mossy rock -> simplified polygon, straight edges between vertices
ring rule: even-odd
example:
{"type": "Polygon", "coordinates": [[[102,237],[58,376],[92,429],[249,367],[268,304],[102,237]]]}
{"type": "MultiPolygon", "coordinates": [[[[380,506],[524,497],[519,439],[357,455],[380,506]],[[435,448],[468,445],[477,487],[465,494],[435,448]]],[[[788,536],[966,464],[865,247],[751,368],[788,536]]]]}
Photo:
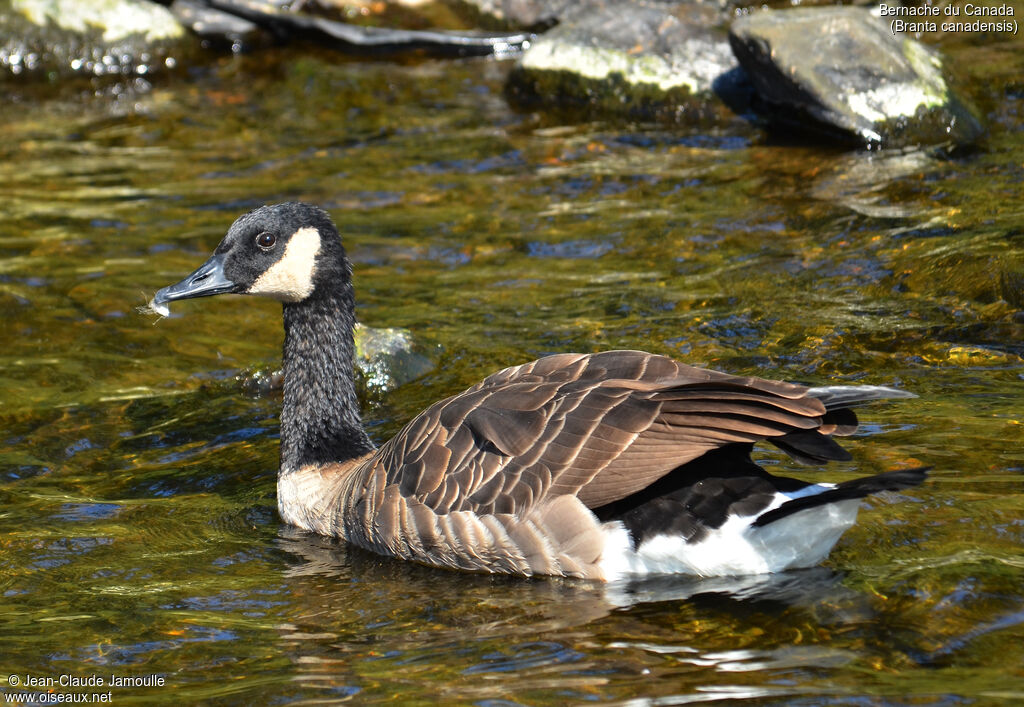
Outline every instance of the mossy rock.
{"type": "Polygon", "coordinates": [[[508,92],[515,103],[529,107],[582,110],[585,114],[618,115],[640,120],[681,121],[713,115],[721,105],[715,93],[729,82],[738,65],[729,48],[719,11],[707,6],[691,4],[613,2],[592,13],[572,16],[531,43],[509,78],[508,92]]]}
{"type": "Polygon", "coordinates": [[[902,146],[973,142],[982,132],[980,122],[947,82],[941,56],[910,37],[892,35],[886,26],[863,7],[811,7],[781,10],[761,10],[733,22],[729,38],[736,55],[754,85],[760,110],[773,122],[794,132],[813,133],[868,146],[902,146]]]}
{"type": "Polygon", "coordinates": [[[45,80],[54,81],[75,76],[106,77],[140,77],[159,72],[176,63],[179,55],[194,44],[194,40],[164,6],[142,0],[0,0],[0,76],[8,80],[31,81],[45,80]]]}

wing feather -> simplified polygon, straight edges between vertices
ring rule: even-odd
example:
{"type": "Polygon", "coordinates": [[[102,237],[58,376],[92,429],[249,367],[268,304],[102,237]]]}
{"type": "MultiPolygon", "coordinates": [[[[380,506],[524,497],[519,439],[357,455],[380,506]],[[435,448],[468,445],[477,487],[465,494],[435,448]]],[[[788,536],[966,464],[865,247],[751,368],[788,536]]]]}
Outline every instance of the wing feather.
{"type": "MultiPolygon", "coordinates": [[[[401,495],[440,514],[469,510],[479,514],[527,514],[543,500],[575,495],[591,509],[639,491],[677,467],[723,445],[768,439],[801,461],[842,458],[843,450],[817,430],[849,434],[857,423],[852,413],[826,412],[824,404],[799,385],[694,368],[664,357],[637,351],[614,351],[597,354],[559,354],[497,372],[464,392],[440,402],[420,414],[380,450],[379,457],[387,474],[386,484],[397,486],[401,495]]],[[[531,545],[526,529],[518,540],[531,545]]]]}

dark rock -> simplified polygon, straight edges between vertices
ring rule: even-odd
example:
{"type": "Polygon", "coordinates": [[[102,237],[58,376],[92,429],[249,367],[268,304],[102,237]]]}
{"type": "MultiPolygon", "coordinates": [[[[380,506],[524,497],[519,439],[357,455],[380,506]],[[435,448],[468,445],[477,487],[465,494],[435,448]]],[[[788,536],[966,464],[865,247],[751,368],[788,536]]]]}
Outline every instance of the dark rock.
{"type": "Polygon", "coordinates": [[[510,98],[528,106],[583,108],[586,112],[613,113],[637,119],[686,120],[720,110],[715,93],[742,95],[745,84],[721,26],[724,16],[708,5],[618,1],[602,3],[601,9],[571,17],[533,41],[508,79],[510,98]]]}
{"type": "Polygon", "coordinates": [[[199,37],[207,45],[218,47],[227,47],[236,52],[250,49],[263,41],[266,35],[257,24],[233,14],[213,8],[200,0],[174,0],[170,6],[171,11],[179,22],[199,37]]]}
{"type": "Polygon", "coordinates": [[[953,94],[943,74],[940,56],[910,37],[893,36],[883,22],[861,7],[819,7],[759,11],[734,21],[729,38],[736,55],[752,81],[762,110],[774,123],[799,131],[812,130],[822,135],[869,146],[898,146],[969,142],[981,135],[981,125],[968,108],[953,94]]]}
{"type": "MultiPolygon", "coordinates": [[[[606,11],[609,7],[617,5],[617,0],[439,0],[476,26],[511,29],[527,29],[539,32],[558,24],[579,20],[589,15],[606,11]]],[[[749,0],[690,0],[689,4],[697,4],[729,11],[749,4],[749,0]]],[[[680,0],[642,0],[650,5],[658,5],[669,13],[680,0]]],[[[621,17],[623,23],[628,24],[631,18],[626,7],[626,14],[621,17]]],[[[833,0],[802,0],[806,3],[829,2],[833,0]]],[[[639,3],[624,3],[629,6],[639,3]]]]}
{"type": "Polygon", "coordinates": [[[533,0],[446,0],[455,10],[470,18],[473,23],[482,26],[496,28],[540,29],[549,27],[563,20],[571,13],[581,7],[593,9],[603,3],[599,0],[533,0]]]}
{"type": "Polygon", "coordinates": [[[270,2],[253,2],[249,0],[203,0],[209,7],[242,18],[267,30],[281,41],[302,40],[308,39],[340,51],[360,55],[389,55],[416,52],[437,56],[479,56],[517,52],[533,36],[529,33],[481,33],[452,31],[410,30],[360,26],[303,13],[280,9],[270,2]]]}
{"type": "Polygon", "coordinates": [[[87,2],[72,0],[0,0],[0,78],[55,80],[77,75],[100,77],[139,77],[158,72],[177,62],[176,58],[190,43],[184,29],[165,7],[143,0],[94,0],[87,2]]]}

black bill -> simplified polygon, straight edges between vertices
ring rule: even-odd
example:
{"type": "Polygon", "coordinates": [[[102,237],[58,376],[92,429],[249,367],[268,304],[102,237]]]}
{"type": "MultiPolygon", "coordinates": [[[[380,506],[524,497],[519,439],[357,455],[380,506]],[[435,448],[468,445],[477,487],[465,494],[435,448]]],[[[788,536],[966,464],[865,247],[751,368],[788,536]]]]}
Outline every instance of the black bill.
{"type": "Polygon", "coordinates": [[[178,283],[160,289],[153,298],[151,305],[156,309],[166,309],[165,305],[171,301],[229,293],[237,292],[239,287],[225,276],[223,268],[223,255],[215,254],[193,272],[178,283]]]}

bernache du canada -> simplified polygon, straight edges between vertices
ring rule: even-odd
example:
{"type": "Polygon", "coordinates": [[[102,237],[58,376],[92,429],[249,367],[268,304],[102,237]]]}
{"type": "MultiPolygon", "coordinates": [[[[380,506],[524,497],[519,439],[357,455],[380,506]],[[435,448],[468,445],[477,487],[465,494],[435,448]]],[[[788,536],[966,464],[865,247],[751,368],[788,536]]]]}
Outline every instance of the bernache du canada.
{"type": "MultiPolygon", "coordinates": [[[[942,7],[928,5],[914,6],[892,6],[885,4],[880,4],[880,17],[905,18],[893,20],[891,24],[894,32],[935,32],[940,30],[939,22],[929,21],[929,18],[948,17],[994,17],[1009,18],[1014,16],[1014,7],[1010,5],[986,6],[967,3],[963,5],[948,4],[942,7]]],[[[943,22],[940,29],[945,32],[972,31],[1015,31],[1015,23],[1003,22],[980,23],[976,22],[943,22]]]]}

